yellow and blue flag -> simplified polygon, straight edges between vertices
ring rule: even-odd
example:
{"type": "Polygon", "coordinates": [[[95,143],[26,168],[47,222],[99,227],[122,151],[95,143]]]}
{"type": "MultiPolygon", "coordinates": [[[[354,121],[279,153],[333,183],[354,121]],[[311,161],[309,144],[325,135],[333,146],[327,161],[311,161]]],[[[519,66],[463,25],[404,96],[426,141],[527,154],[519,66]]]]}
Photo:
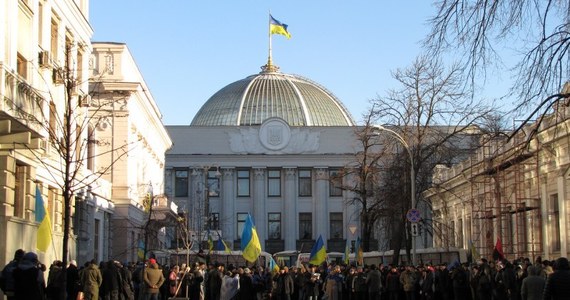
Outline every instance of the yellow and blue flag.
{"type": "Polygon", "coordinates": [[[475,245],[471,239],[469,242],[470,247],[471,257],[472,261],[474,261],[480,258],[480,256],[475,246],[475,245]]]}
{"type": "Polygon", "coordinates": [[[208,239],[207,241],[208,245],[208,249],[210,253],[214,248],[214,245],[212,237],[210,234],[209,230],[208,232],[208,239]]]}
{"type": "Polygon", "coordinates": [[[343,255],[343,262],[347,265],[349,265],[350,259],[349,257],[350,253],[350,247],[349,245],[350,241],[348,238],[346,243],[345,250],[345,251],[343,255]]]}
{"type": "Polygon", "coordinates": [[[355,247],[356,249],[356,259],[357,265],[361,266],[365,265],[363,263],[363,249],[361,246],[361,240],[358,236],[355,247]]]}
{"type": "Polygon", "coordinates": [[[310,256],[309,263],[315,265],[319,265],[326,261],[326,251],[323,240],[321,235],[319,235],[319,237],[313,247],[311,251],[310,256]]]}
{"type": "Polygon", "coordinates": [[[278,265],[273,258],[274,257],[270,257],[269,268],[269,269],[272,273],[276,273],[279,272],[280,269],[278,265]]]}
{"type": "Polygon", "coordinates": [[[249,262],[254,262],[259,256],[261,252],[261,247],[260,243],[251,215],[248,215],[245,221],[245,225],[241,237],[241,248],[243,257],[249,262]]]}
{"type": "Polygon", "coordinates": [[[274,18],[270,15],[270,34],[278,34],[286,36],[288,40],[289,39],[291,38],[291,35],[287,30],[288,25],[283,23],[282,23],[274,18]]]}
{"type": "Polygon", "coordinates": [[[40,187],[36,186],[36,190],[35,203],[36,206],[35,221],[40,223],[37,233],[37,249],[45,253],[51,243],[52,237],[51,220],[39,188],[40,187]]]}
{"type": "Polygon", "coordinates": [[[137,253],[137,257],[138,257],[140,261],[144,261],[145,259],[145,249],[144,242],[141,240],[139,240],[138,245],[137,253]]]}
{"type": "Polygon", "coordinates": [[[216,250],[219,251],[225,251],[227,253],[231,253],[231,250],[227,245],[223,239],[219,238],[216,246],[216,250]]]}

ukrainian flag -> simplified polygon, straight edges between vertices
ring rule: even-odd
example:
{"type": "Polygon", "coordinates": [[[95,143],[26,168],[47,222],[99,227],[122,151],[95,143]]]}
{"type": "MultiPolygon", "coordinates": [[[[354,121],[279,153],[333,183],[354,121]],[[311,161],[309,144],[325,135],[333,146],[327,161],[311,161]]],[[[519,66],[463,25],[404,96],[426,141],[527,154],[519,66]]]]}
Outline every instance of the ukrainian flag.
{"type": "Polygon", "coordinates": [[[227,245],[223,239],[219,238],[216,246],[216,250],[219,251],[225,251],[227,253],[231,253],[231,250],[227,245]]]}
{"type": "Polygon", "coordinates": [[[251,217],[249,213],[245,221],[245,225],[241,237],[241,248],[243,257],[249,262],[254,262],[259,256],[261,252],[261,247],[257,233],[251,217]]]}
{"type": "Polygon", "coordinates": [[[325,249],[321,234],[319,237],[316,242],[311,251],[310,256],[309,263],[315,265],[319,265],[326,261],[326,256],[326,249],[325,249]]]}
{"type": "Polygon", "coordinates": [[[359,236],[358,238],[355,245],[356,251],[356,259],[357,265],[359,265],[363,266],[363,249],[361,246],[361,240],[359,236]]]}
{"type": "Polygon", "coordinates": [[[350,241],[347,239],[346,245],[345,247],[345,251],[343,255],[343,262],[347,265],[349,265],[350,259],[349,257],[350,253],[350,249],[349,245],[350,241]]]}
{"type": "Polygon", "coordinates": [[[208,240],[207,240],[209,252],[210,252],[214,249],[214,245],[213,240],[211,236],[209,230],[208,232],[208,240]]]}
{"type": "Polygon", "coordinates": [[[137,252],[137,256],[141,262],[145,260],[145,249],[144,242],[141,240],[139,240],[137,252]]]}
{"type": "Polygon", "coordinates": [[[274,18],[270,15],[270,34],[280,34],[286,36],[289,40],[291,37],[290,33],[287,30],[288,25],[283,23],[282,23],[274,18]]]}
{"type": "Polygon", "coordinates": [[[46,210],[46,207],[41,194],[40,190],[38,186],[36,186],[36,190],[35,203],[36,207],[35,220],[40,223],[37,233],[37,250],[44,252],[49,248],[52,238],[51,226],[51,222],[49,214],[46,210]]]}
{"type": "Polygon", "coordinates": [[[272,273],[276,273],[280,271],[279,267],[273,258],[274,257],[270,257],[269,269],[272,273]]]}

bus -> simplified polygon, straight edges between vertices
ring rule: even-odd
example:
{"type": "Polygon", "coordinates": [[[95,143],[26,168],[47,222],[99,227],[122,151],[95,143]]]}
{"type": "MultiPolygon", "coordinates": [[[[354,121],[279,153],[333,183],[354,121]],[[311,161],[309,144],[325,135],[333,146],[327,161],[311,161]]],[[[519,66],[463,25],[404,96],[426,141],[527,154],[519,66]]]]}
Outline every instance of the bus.
{"type": "MultiPolygon", "coordinates": [[[[467,262],[468,251],[466,249],[452,248],[424,248],[420,249],[416,249],[416,258],[418,263],[423,264],[440,264],[444,263],[448,264],[457,261],[461,263],[467,262]]],[[[279,266],[300,266],[301,263],[307,265],[310,257],[310,253],[299,253],[299,251],[291,250],[278,252],[272,255],[279,266]]],[[[391,264],[394,252],[392,249],[387,251],[372,251],[363,253],[363,261],[364,265],[386,265],[391,264]]],[[[343,264],[344,254],[339,252],[331,252],[327,253],[327,263],[343,264]]],[[[400,249],[399,265],[408,265],[408,257],[405,249],[400,249]]],[[[349,254],[349,264],[356,264],[355,253],[349,254]]]]}
{"type": "MultiPolygon", "coordinates": [[[[293,266],[300,267],[301,264],[308,265],[310,257],[310,253],[305,252],[301,253],[295,250],[286,250],[288,251],[283,251],[273,254],[273,258],[279,266],[286,266],[291,267],[293,266]]],[[[338,264],[342,263],[342,260],[345,254],[338,252],[327,252],[327,256],[326,260],[328,264],[333,263],[338,264]]]]}
{"type": "MultiPolygon", "coordinates": [[[[461,263],[467,262],[468,251],[466,249],[454,248],[424,248],[420,249],[416,249],[416,260],[418,264],[430,264],[434,265],[443,263],[448,264],[457,261],[461,263]]],[[[363,252],[363,261],[365,265],[369,265],[373,264],[377,265],[382,264],[386,265],[392,263],[392,259],[394,254],[394,250],[390,250],[386,251],[379,251],[363,252]]],[[[400,249],[399,264],[404,265],[410,264],[409,263],[406,249],[400,249]]],[[[354,261],[354,254],[350,255],[351,262],[354,261]]]]}
{"type": "Polygon", "coordinates": [[[171,254],[170,260],[171,264],[175,264],[180,265],[188,263],[191,265],[197,262],[214,263],[221,263],[226,266],[231,265],[238,267],[246,266],[250,267],[259,265],[267,268],[269,265],[271,254],[262,251],[257,261],[251,263],[246,261],[243,256],[241,251],[230,251],[229,253],[225,251],[213,251],[201,253],[199,255],[198,251],[190,250],[179,250],[171,254]]]}

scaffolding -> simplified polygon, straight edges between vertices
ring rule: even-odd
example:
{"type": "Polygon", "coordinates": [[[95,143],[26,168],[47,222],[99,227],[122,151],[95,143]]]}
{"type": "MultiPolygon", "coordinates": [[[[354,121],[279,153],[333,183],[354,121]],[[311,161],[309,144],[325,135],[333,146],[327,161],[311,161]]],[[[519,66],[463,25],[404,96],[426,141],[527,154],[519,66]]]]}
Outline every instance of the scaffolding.
{"type": "Polygon", "coordinates": [[[526,139],[526,134],[522,132],[511,138],[501,137],[489,138],[478,150],[476,155],[471,157],[471,164],[469,178],[470,189],[471,223],[471,237],[472,245],[481,256],[491,258],[496,243],[500,238],[504,255],[510,259],[522,257],[534,258],[541,253],[541,219],[539,189],[538,162],[538,149],[526,139]]]}

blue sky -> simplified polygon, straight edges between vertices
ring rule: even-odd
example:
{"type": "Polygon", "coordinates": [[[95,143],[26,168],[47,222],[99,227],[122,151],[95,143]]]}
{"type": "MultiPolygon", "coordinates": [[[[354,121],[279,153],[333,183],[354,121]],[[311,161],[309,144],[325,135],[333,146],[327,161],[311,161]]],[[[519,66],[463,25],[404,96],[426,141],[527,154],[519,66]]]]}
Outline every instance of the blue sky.
{"type": "Polygon", "coordinates": [[[94,31],[93,41],[126,43],[137,63],[163,115],[163,122],[168,125],[189,124],[200,107],[217,91],[228,84],[258,72],[267,61],[268,51],[268,11],[278,20],[289,25],[290,41],[280,35],[272,35],[273,61],[286,73],[302,75],[326,87],[340,99],[358,122],[369,106],[369,100],[385,94],[388,89],[399,87],[391,77],[390,70],[408,67],[421,52],[420,42],[428,32],[427,19],[435,12],[431,1],[396,1],[358,0],[354,1],[320,0],[262,1],[258,0],[210,1],[179,0],[165,1],[136,0],[92,0],[90,6],[90,21],[94,31]]]}

